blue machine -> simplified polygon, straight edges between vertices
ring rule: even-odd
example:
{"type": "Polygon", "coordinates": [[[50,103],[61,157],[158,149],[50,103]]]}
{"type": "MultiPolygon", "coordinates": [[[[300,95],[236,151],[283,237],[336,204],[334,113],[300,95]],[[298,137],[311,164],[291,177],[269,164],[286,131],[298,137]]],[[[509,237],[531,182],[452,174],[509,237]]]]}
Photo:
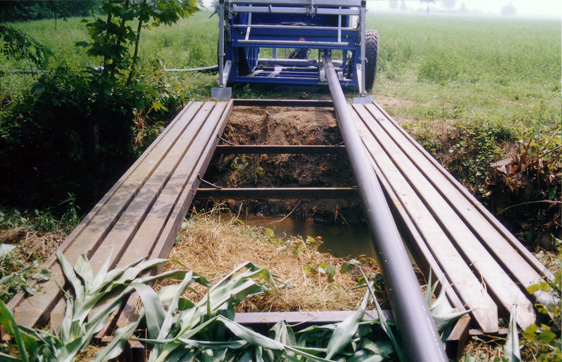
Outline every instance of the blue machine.
{"type": "Polygon", "coordinates": [[[366,0],[219,0],[219,42],[218,46],[219,74],[219,86],[223,87],[236,83],[258,83],[315,86],[327,84],[322,62],[322,55],[327,52],[332,56],[340,83],[344,87],[350,86],[358,89],[362,97],[372,87],[375,77],[378,46],[378,35],[373,31],[365,31],[366,0]]]}

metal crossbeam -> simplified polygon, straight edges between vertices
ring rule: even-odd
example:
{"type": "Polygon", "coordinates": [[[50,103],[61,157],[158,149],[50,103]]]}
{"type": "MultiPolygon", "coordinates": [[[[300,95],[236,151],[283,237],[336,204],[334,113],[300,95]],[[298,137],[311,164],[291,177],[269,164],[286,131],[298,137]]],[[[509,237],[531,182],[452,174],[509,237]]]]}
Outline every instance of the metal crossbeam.
{"type": "Polygon", "coordinates": [[[218,145],[215,152],[217,154],[346,154],[345,146],[321,145],[218,145]]]}
{"type": "Polygon", "coordinates": [[[359,197],[356,187],[317,187],[297,188],[290,187],[288,188],[223,188],[219,189],[209,188],[199,188],[195,197],[197,199],[206,199],[210,198],[217,199],[351,199],[355,199],[359,197]]]}

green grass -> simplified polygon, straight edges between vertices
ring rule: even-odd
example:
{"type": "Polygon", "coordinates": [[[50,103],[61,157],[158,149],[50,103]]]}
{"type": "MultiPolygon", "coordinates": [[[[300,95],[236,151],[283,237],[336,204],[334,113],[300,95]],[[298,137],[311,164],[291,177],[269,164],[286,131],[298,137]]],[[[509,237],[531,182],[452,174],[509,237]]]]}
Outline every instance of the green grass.
{"type": "MultiPolygon", "coordinates": [[[[551,115],[549,121],[559,120],[561,71],[560,20],[448,17],[417,15],[396,15],[369,13],[367,27],[379,29],[380,36],[379,75],[374,92],[412,102],[406,105],[392,106],[387,109],[400,118],[422,119],[449,118],[527,120],[542,103],[551,115]]],[[[218,16],[209,17],[210,12],[201,12],[174,25],[143,30],[140,52],[143,67],[149,69],[158,63],[166,68],[186,68],[216,65],[216,45],[218,34],[218,16]]],[[[86,56],[83,48],[73,46],[75,42],[88,40],[84,25],[78,17],[63,21],[45,20],[12,24],[16,28],[24,31],[55,52],[57,62],[63,60],[73,67],[99,64],[99,60],[86,56]]],[[[2,93],[13,93],[33,82],[33,76],[12,75],[1,78],[0,89],[2,93]]],[[[171,77],[186,85],[208,88],[217,78],[186,75],[171,77]]],[[[0,58],[0,70],[33,68],[30,63],[0,58]]]]}
{"type": "Polygon", "coordinates": [[[394,115],[401,118],[420,119],[452,119],[519,121],[529,121],[534,118],[539,108],[548,115],[542,122],[554,123],[560,120],[561,41],[559,20],[541,20],[424,16],[420,15],[412,16],[380,14],[374,14],[368,18],[368,28],[378,28],[380,36],[379,65],[379,77],[375,86],[377,94],[382,94],[410,102],[388,107],[394,115]]]}

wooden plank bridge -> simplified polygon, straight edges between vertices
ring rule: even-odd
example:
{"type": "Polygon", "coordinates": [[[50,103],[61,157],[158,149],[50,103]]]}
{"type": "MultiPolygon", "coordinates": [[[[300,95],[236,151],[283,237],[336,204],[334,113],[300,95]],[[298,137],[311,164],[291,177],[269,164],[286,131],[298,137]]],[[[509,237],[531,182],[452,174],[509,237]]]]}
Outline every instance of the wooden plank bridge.
{"type": "MultiPolygon", "coordinates": [[[[477,200],[418,144],[376,103],[350,106],[360,136],[368,152],[370,162],[364,167],[373,167],[380,180],[403,239],[424,275],[439,279],[452,306],[462,310],[470,310],[470,327],[485,333],[500,333],[499,318],[506,317],[513,306],[517,307],[517,323],[523,329],[535,321],[534,297],[549,303],[548,294],[528,295],[526,287],[552,275],[477,200]]],[[[204,174],[214,153],[234,152],[245,153],[341,153],[344,146],[295,146],[277,145],[254,147],[250,145],[218,145],[232,110],[237,105],[271,106],[332,107],[331,101],[268,101],[232,100],[228,102],[190,102],[128,171],[121,178],[59,247],[71,264],[85,252],[97,272],[107,258],[111,258],[111,267],[117,267],[143,256],[150,258],[167,257],[171,249],[182,221],[200,186],[200,175],[204,174]]],[[[64,307],[60,285],[65,284],[62,273],[54,257],[46,262],[52,272],[51,279],[33,296],[25,298],[20,293],[8,305],[19,323],[28,326],[44,325],[50,318],[53,322],[62,319],[64,307]]],[[[342,190],[309,190],[316,197],[356,196],[354,189],[342,190]]],[[[307,197],[307,190],[271,190],[267,197],[307,197]]],[[[301,319],[333,318],[334,314],[281,314],[274,318],[301,319]]],[[[271,320],[272,315],[240,315],[240,320],[250,324],[271,320]]],[[[127,305],[116,324],[121,325],[134,317],[134,300],[127,305]]],[[[469,332],[466,318],[456,332],[458,337],[469,332]]],[[[213,190],[207,189],[200,192],[211,194],[213,190]]]]}

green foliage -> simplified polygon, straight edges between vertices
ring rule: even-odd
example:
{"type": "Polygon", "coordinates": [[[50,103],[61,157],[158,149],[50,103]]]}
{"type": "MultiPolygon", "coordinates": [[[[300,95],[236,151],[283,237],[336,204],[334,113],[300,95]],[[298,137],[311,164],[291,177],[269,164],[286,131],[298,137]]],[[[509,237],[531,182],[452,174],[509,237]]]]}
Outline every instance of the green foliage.
{"type": "Polygon", "coordinates": [[[194,1],[179,2],[175,0],[137,3],[128,1],[105,1],[102,10],[107,17],[105,21],[98,18],[88,24],[91,39],[88,54],[102,59],[102,69],[72,70],[64,61],[52,66],[49,73],[40,76],[30,89],[25,91],[0,122],[0,168],[9,180],[0,186],[0,195],[5,196],[5,203],[18,205],[19,207],[49,205],[63,199],[68,192],[76,194],[80,204],[92,204],[142,149],[157,135],[158,125],[152,126],[154,116],[162,117],[162,112],[174,113],[183,100],[166,84],[160,63],[153,63],[142,75],[137,71],[138,49],[142,24],[153,26],[161,24],[169,25],[197,10],[194,1]],[[132,22],[139,25],[136,31],[131,27],[132,22]],[[82,192],[85,184],[89,186],[87,192],[82,192]]]}
{"type": "Polygon", "coordinates": [[[423,146],[438,158],[447,169],[475,194],[482,198],[486,196],[485,182],[489,173],[489,165],[501,158],[504,152],[504,145],[508,142],[513,142],[515,138],[515,131],[504,123],[491,121],[470,121],[464,120],[444,124],[439,128],[428,126],[430,122],[414,123],[414,122],[402,124],[416,139],[423,146]]]}
{"type": "Polygon", "coordinates": [[[562,339],[561,335],[562,317],[562,307],[561,303],[562,293],[562,250],[561,241],[557,239],[558,247],[558,254],[555,263],[556,272],[553,280],[542,281],[527,288],[527,291],[532,294],[546,293],[552,297],[552,302],[548,303],[537,302],[536,306],[543,323],[538,322],[529,326],[522,334],[525,348],[531,350],[533,355],[537,357],[539,362],[555,361],[562,360],[562,339]]]}
{"type": "Polygon", "coordinates": [[[67,199],[63,201],[53,208],[49,208],[41,210],[36,209],[31,212],[26,212],[22,213],[16,209],[5,209],[0,205],[0,229],[9,230],[19,228],[23,228],[27,231],[32,231],[44,233],[48,232],[61,231],[68,235],[78,224],[80,220],[79,208],[76,204],[75,195],[69,194],[67,199]]]}
{"type": "Polygon", "coordinates": [[[18,30],[4,24],[0,24],[0,39],[3,43],[0,50],[8,59],[13,58],[16,60],[28,59],[38,66],[42,66],[46,64],[49,57],[53,56],[53,52],[48,48],[42,45],[28,35],[18,30]]]}
{"type": "Polygon", "coordinates": [[[29,285],[32,280],[39,282],[48,280],[50,275],[50,271],[46,269],[40,269],[39,262],[35,260],[31,263],[25,261],[15,245],[4,244],[0,244],[0,301],[7,303],[14,295],[20,291],[27,295],[35,295],[35,289],[29,285]]]}
{"type": "Polygon", "coordinates": [[[177,22],[180,18],[188,16],[198,10],[195,0],[184,1],[174,0],[158,0],[150,3],[145,0],[141,2],[127,0],[105,1],[101,8],[102,13],[106,16],[106,21],[99,18],[87,23],[87,28],[91,38],[91,42],[81,42],[77,45],[87,46],[89,55],[102,57],[103,76],[104,81],[115,82],[123,75],[127,74],[127,84],[133,80],[142,26],[157,26],[161,24],[170,25],[177,22]],[[132,26],[133,22],[139,22],[136,32],[132,26]],[[134,55],[130,53],[131,45],[135,47],[134,55]]]}
{"type": "MultiPolygon", "coordinates": [[[[234,322],[235,306],[247,297],[275,288],[274,276],[266,270],[248,262],[242,264],[213,286],[203,277],[192,272],[174,270],[153,276],[145,272],[167,260],[135,261],[123,268],[109,271],[109,259],[95,275],[86,257],[82,256],[72,267],[58,251],[58,260],[72,292],[67,293],[65,318],[56,334],[17,325],[10,311],[0,301],[0,322],[14,339],[18,357],[2,354],[3,360],[74,361],[78,353],[90,343],[94,334],[106,323],[107,318],[133,290],[138,293],[143,303],[139,320],[116,331],[110,344],[96,354],[94,361],[104,361],[118,357],[123,351],[126,343],[144,319],[149,337],[143,340],[152,345],[149,361],[161,361],[185,359],[200,361],[262,360],[267,361],[360,361],[369,358],[380,361],[400,359],[400,345],[391,322],[386,320],[377,302],[370,282],[366,284],[368,289],[359,309],[343,322],[330,325],[309,327],[296,333],[281,320],[272,330],[268,338],[234,322]],[[194,292],[193,283],[209,288],[206,295],[196,303],[184,297],[186,291],[194,292]],[[166,285],[156,292],[146,284],[162,278],[178,279],[182,283],[166,285]],[[364,320],[363,316],[372,299],[381,317],[377,320],[364,320]]],[[[461,315],[446,308],[447,303],[440,304],[444,299],[440,296],[433,306],[429,297],[431,313],[438,311],[439,318],[448,320],[437,325],[441,328],[461,315]]]]}
{"type": "MultiPolygon", "coordinates": [[[[59,250],[57,254],[59,263],[68,282],[72,289],[72,294],[67,294],[65,317],[57,332],[52,333],[39,329],[32,329],[17,325],[12,315],[3,302],[0,302],[0,322],[16,342],[19,359],[12,358],[4,353],[0,355],[8,360],[67,362],[75,361],[77,354],[89,345],[93,337],[105,324],[112,312],[118,308],[123,301],[127,297],[135,290],[130,284],[134,281],[138,283],[147,283],[155,280],[163,276],[151,276],[147,271],[167,261],[168,260],[156,259],[148,261],[137,260],[122,268],[109,271],[109,257],[106,262],[94,276],[91,266],[84,254],[73,267],[68,262],[59,250]]],[[[173,275],[164,273],[168,277],[177,277],[178,272],[173,275]]]]}

